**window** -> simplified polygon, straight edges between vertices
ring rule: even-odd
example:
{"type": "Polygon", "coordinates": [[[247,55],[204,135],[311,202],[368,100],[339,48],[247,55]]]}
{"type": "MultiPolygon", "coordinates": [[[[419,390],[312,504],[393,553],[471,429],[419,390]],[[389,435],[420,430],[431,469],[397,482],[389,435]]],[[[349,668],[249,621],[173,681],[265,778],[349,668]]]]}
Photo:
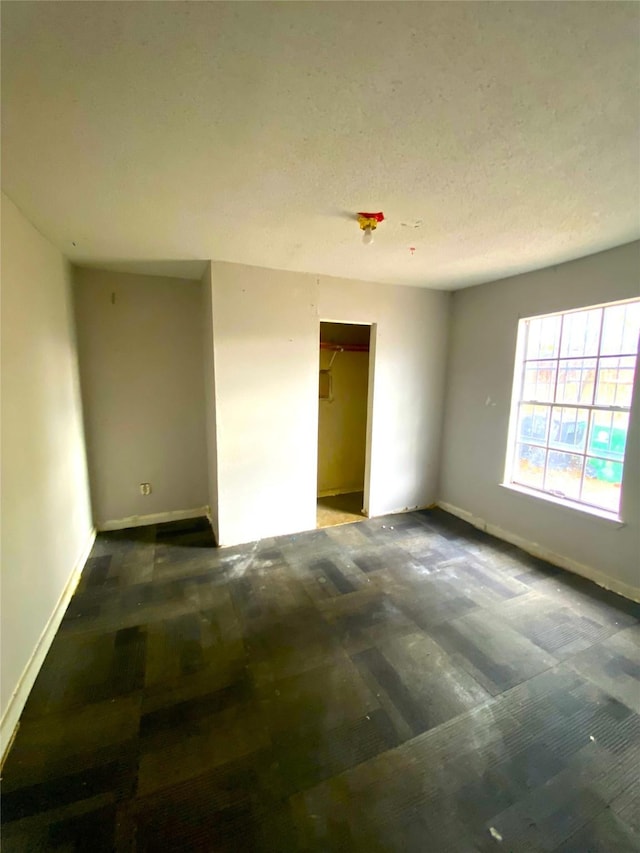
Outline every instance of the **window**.
{"type": "Polygon", "coordinates": [[[640,300],[521,320],[519,326],[505,483],[548,495],[566,502],[618,514],[640,328],[640,300]]]}

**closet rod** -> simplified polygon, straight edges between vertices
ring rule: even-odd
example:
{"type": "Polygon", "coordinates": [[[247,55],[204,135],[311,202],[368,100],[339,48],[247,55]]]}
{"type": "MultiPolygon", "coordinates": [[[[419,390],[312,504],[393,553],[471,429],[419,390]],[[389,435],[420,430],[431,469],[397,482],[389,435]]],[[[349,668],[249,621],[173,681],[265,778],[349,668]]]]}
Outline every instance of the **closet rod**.
{"type": "Polygon", "coordinates": [[[337,344],[326,342],[320,342],[320,349],[323,350],[337,351],[358,352],[368,352],[370,347],[366,344],[337,344]]]}

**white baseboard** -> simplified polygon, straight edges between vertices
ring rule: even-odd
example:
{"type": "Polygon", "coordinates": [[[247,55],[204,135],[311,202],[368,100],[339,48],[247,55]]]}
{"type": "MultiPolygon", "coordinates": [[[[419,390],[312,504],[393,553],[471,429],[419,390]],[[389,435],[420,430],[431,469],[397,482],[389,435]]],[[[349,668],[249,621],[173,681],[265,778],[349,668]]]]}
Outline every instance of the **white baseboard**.
{"type": "Polygon", "coordinates": [[[517,546],[528,553],[552,564],[590,580],[604,588],[634,601],[640,602],[640,589],[624,582],[611,577],[600,571],[563,555],[558,554],[518,535],[505,530],[474,515],[470,512],[443,501],[438,501],[437,506],[449,513],[467,522],[491,535],[517,546]]]}
{"type": "Polygon", "coordinates": [[[212,511],[210,506],[206,506],[206,516],[211,528],[213,532],[214,537],[217,547],[219,540],[219,534],[217,520],[218,519],[214,519],[212,511]]]}
{"type": "Polygon", "coordinates": [[[320,498],[362,492],[363,490],[362,488],[354,487],[338,489],[331,489],[319,491],[317,497],[320,498]]]}
{"type": "Polygon", "coordinates": [[[370,518],[378,518],[389,515],[395,515],[435,508],[439,504],[433,503],[429,503],[393,509],[380,509],[376,508],[375,511],[370,512],[368,516],[370,518]]]}
{"type": "Polygon", "coordinates": [[[0,752],[3,762],[18,729],[20,716],[69,603],[74,593],[96,537],[96,529],[92,528],[80,554],[71,572],[56,604],[43,630],[16,686],[0,723],[0,752]]]}
{"type": "Polygon", "coordinates": [[[380,513],[385,515],[389,514],[399,514],[403,513],[420,511],[429,509],[433,509],[438,505],[432,502],[428,504],[424,504],[401,508],[382,513],[380,513]]]}
{"type": "Polygon", "coordinates": [[[209,506],[203,506],[197,508],[185,510],[178,510],[144,515],[127,517],[119,519],[97,522],[96,527],[98,531],[110,531],[142,526],[153,524],[179,520],[185,520],[200,517],[209,517],[209,506]]]}

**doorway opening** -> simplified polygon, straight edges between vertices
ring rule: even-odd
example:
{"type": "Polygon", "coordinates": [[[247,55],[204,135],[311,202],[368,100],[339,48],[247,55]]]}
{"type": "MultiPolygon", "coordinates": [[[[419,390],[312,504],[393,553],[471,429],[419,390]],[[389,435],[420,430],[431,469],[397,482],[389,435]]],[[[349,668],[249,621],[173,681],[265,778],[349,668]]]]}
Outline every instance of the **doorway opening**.
{"type": "Polygon", "coordinates": [[[371,380],[370,374],[371,326],[351,323],[320,322],[320,362],[318,431],[317,528],[326,527],[364,520],[367,502],[364,495],[368,492],[369,399],[371,380]]]}

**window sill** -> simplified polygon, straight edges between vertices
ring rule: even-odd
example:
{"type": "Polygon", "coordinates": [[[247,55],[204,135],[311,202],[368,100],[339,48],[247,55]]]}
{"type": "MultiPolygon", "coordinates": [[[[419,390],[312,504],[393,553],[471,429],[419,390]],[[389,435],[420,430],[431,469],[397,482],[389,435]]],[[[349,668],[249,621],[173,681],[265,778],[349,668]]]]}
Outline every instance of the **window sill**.
{"type": "Polygon", "coordinates": [[[511,483],[499,483],[501,487],[517,493],[543,501],[585,515],[597,518],[603,521],[614,525],[619,528],[625,527],[626,523],[615,513],[606,510],[580,504],[515,484],[511,483]]]}

